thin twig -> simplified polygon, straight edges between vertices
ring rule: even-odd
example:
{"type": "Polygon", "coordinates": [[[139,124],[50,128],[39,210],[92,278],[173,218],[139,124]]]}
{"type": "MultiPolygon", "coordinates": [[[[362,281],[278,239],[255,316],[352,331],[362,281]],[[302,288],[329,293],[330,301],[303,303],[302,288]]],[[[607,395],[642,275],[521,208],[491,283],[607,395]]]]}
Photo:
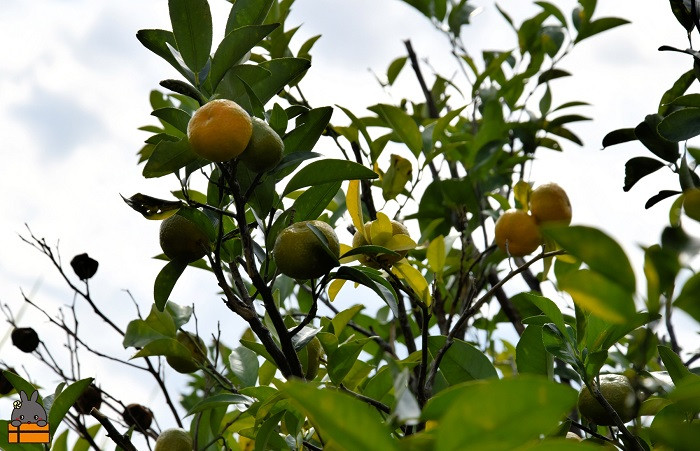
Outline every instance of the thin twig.
{"type": "Polygon", "coordinates": [[[126,434],[120,434],[110,420],[96,408],[92,408],[90,414],[104,427],[107,432],[107,436],[116,444],[125,451],[138,451],[136,447],[131,442],[129,438],[126,434]]]}

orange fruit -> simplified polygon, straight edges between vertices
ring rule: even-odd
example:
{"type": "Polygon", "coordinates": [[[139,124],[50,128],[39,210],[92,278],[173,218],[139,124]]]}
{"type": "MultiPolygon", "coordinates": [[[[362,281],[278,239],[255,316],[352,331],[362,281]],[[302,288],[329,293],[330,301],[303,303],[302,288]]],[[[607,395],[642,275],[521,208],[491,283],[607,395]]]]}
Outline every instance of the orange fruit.
{"type": "Polygon", "coordinates": [[[297,222],[283,230],[277,237],[274,245],[273,252],[277,266],[280,272],[292,278],[305,280],[323,276],[338,264],[337,260],[340,250],[339,241],[333,229],[325,222],[318,220],[297,222]],[[329,248],[336,258],[333,258],[326,252],[320,240],[306,224],[311,224],[320,230],[326,238],[329,244],[329,248]]]}
{"type": "Polygon", "coordinates": [[[239,156],[239,160],[247,167],[251,170],[258,173],[266,172],[274,168],[281,160],[284,149],[284,143],[277,133],[264,121],[253,116],[252,121],[253,129],[251,138],[243,153],[239,156]]]}
{"type": "MultiPolygon", "coordinates": [[[[400,255],[396,256],[389,254],[367,254],[360,257],[361,263],[372,268],[379,269],[382,267],[390,266],[404,258],[408,250],[396,251],[400,255]]],[[[364,236],[359,230],[354,234],[352,244],[353,248],[370,244],[376,244],[381,246],[383,244],[377,243],[371,243],[366,239],[370,237],[371,226],[373,221],[364,223],[364,236]]],[[[404,225],[397,221],[391,219],[392,231],[392,236],[400,234],[409,235],[408,229],[404,225]]]]}
{"type": "MultiPolygon", "coordinates": [[[[636,417],[637,409],[637,402],[635,391],[627,377],[623,375],[613,374],[600,375],[600,392],[617,413],[623,422],[628,422],[636,417]]],[[[578,408],[582,416],[586,417],[597,425],[606,426],[610,426],[615,425],[613,418],[608,412],[595,398],[585,385],[584,385],[579,393],[578,400],[578,408]]]]}
{"type": "Polygon", "coordinates": [[[205,255],[210,244],[209,240],[206,234],[202,231],[191,221],[179,215],[176,214],[162,221],[160,229],[160,244],[163,251],[171,260],[181,260],[190,263],[199,259],[205,255]]]}
{"type": "Polygon", "coordinates": [[[240,155],[244,151],[250,140],[253,128],[251,117],[243,108],[233,101],[225,99],[216,99],[205,104],[196,111],[188,123],[187,133],[191,149],[198,155],[213,162],[222,162],[230,160],[240,155]]]}
{"type": "Polygon", "coordinates": [[[537,249],[540,245],[542,241],[541,235],[535,219],[523,210],[510,209],[502,214],[495,223],[495,239],[496,243],[500,249],[512,256],[517,257],[528,255],[537,249]]]}
{"type": "Polygon", "coordinates": [[[537,223],[540,224],[547,222],[557,222],[564,223],[567,225],[571,223],[572,211],[570,202],[566,193],[560,186],[554,183],[549,183],[540,186],[530,193],[530,210],[537,223]]]}

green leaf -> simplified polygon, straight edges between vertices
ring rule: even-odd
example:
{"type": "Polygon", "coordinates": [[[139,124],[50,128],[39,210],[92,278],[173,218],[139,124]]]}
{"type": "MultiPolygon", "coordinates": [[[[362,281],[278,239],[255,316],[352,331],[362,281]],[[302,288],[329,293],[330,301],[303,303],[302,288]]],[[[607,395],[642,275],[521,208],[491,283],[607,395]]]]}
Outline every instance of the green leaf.
{"type": "Polygon", "coordinates": [[[142,347],[148,343],[157,339],[168,338],[173,338],[176,336],[177,328],[182,325],[181,321],[176,324],[170,313],[170,307],[171,303],[167,303],[166,311],[159,311],[154,303],[151,307],[151,311],[145,320],[139,319],[133,320],[128,324],[123,343],[124,348],[131,347],[142,347]]]}
{"type": "Polygon", "coordinates": [[[686,30],[689,34],[693,30],[695,26],[691,12],[684,4],[684,0],[670,0],[671,9],[674,15],[678,21],[686,30]]]}
{"type": "Polygon", "coordinates": [[[376,113],[395,133],[400,141],[406,144],[413,154],[417,157],[421,152],[423,147],[421,134],[415,121],[404,111],[396,106],[384,104],[379,104],[367,108],[376,113]]]}
{"type": "Polygon", "coordinates": [[[567,275],[559,281],[559,287],[570,294],[577,305],[585,310],[614,324],[625,324],[635,313],[635,308],[633,294],[625,289],[619,284],[610,280],[599,273],[587,269],[583,269],[567,275]]]}
{"type": "Polygon", "coordinates": [[[645,209],[649,209],[657,203],[667,198],[677,195],[682,194],[680,191],[672,190],[661,190],[659,193],[649,198],[645,204],[645,209]]]}
{"type": "Polygon", "coordinates": [[[556,227],[543,227],[543,233],[552,238],[564,249],[570,254],[587,264],[590,269],[599,273],[620,285],[620,287],[632,295],[636,290],[635,276],[627,257],[621,246],[613,239],[603,232],[595,228],[584,226],[556,227]]]}
{"type": "Polygon", "coordinates": [[[275,442],[274,437],[281,441],[281,438],[276,431],[279,422],[286,411],[282,410],[272,415],[264,421],[260,428],[256,431],[255,440],[255,451],[264,451],[268,449],[280,449],[276,446],[267,447],[269,442],[271,446],[275,442]]]}
{"type": "MultiPolygon", "coordinates": [[[[439,373],[444,380],[444,382],[440,388],[436,382],[436,390],[455,385],[468,381],[484,379],[497,378],[498,376],[495,368],[491,362],[483,353],[467,342],[457,339],[456,338],[444,355],[439,367],[439,373]]],[[[428,346],[431,354],[433,358],[444,345],[447,337],[440,335],[428,337],[428,346]]]]}
{"type": "Polygon", "coordinates": [[[534,375],[523,375],[516,377],[466,383],[441,392],[428,401],[423,412],[423,420],[439,420],[439,429],[446,432],[437,435],[435,450],[489,449],[514,449],[526,442],[551,432],[576,404],[577,394],[573,388],[534,375]]]}
{"type": "Polygon", "coordinates": [[[678,355],[669,347],[659,345],[657,348],[660,356],[671,378],[676,386],[684,379],[688,377],[698,377],[692,373],[684,364],[678,355]]]}
{"type": "Polygon", "coordinates": [[[665,163],[657,159],[645,157],[634,157],[625,163],[625,177],[623,190],[626,192],[630,190],[640,179],[660,169],[665,166],[665,163]]]}
{"type": "Polygon", "coordinates": [[[658,115],[664,116],[668,113],[671,107],[671,103],[680,96],[684,94],[687,90],[697,78],[693,69],[683,73],[670,89],[665,92],[660,101],[658,111],[658,115]]]}
{"type": "MultiPolygon", "coordinates": [[[[73,451],[89,451],[91,448],[91,444],[87,440],[82,437],[79,437],[76,442],[73,448],[73,451]]],[[[90,437],[95,438],[102,425],[98,423],[91,426],[87,428],[87,433],[90,437]]]]}
{"type": "Polygon", "coordinates": [[[180,109],[172,107],[164,107],[166,108],[155,109],[151,114],[156,117],[175,127],[179,131],[183,134],[183,136],[187,134],[187,128],[190,118],[190,114],[180,109]]]}
{"type": "Polygon", "coordinates": [[[567,23],[566,19],[564,15],[559,8],[557,8],[554,4],[544,1],[536,1],[535,4],[539,5],[543,10],[547,12],[551,15],[557,18],[563,27],[567,27],[567,23]]]}
{"type": "Polygon", "coordinates": [[[671,113],[662,120],[658,125],[658,131],[661,136],[667,140],[675,142],[687,140],[700,135],[700,108],[684,108],[671,113]]]}
{"type": "Polygon", "coordinates": [[[199,73],[207,64],[212,44],[212,19],[210,9],[207,0],[169,0],[169,12],[174,35],[178,50],[188,67],[195,73],[199,73]]]}
{"type": "Polygon", "coordinates": [[[635,329],[659,318],[659,315],[654,315],[644,312],[638,312],[628,318],[625,324],[614,324],[598,316],[589,313],[585,315],[586,320],[585,337],[585,346],[592,352],[601,350],[606,351],[624,337],[635,329]]]}
{"type": "Polygon", "coordinates": [[[165,60],[181,73],[190,82],[194,83],[194,73],[188,68],[183,66],[173,54],[169,47],[174,48],[177,46],[173,33],[169,31],[157,29],[145,29],[138,31],[136,37],[146,48],[165,60]]]}
{"type": "Polygon", "coordinates": [[[566,335],[562,334],[552,323],[548,323],[542,326],[542,339],[544,348],[552,355],[571,365],[575,369],[579,369],[579,362],[576,351],[572,343],[572,340],[567,329],[566,335]]]}
{"type": "Polygon", "coordinates": [[[679,158],[678,142],[673,142],[660,135],[658,128],[662,121],[662,117],[658,115],[648,115],[635,129],[635,134],[645,147],[661,159],[673,163],[679,158]]]}
{"type": "Polygon", "coordinates": [[[391,62],[387,71],[387,79],[389,85],[393,85],[394,82],[404,66],[407,60],[407,57],[400,57],[391,62]]]}
{"type": "Polygon", "coordinates": [[[174,260],[170,260],[163,268],[156,277],[154,285],[154,299],[156,307],[159,311],[163,311],[170,295],[178,279],[187,267],[187,263],[182,261],[174,260]]]}
{"type": "Polygon", "coordinates": [[[563,315],[557,305],[553,301],[546,297],[541,296],[534,293],[524,293],[524,296],[546,315],[549,320],[553,323],[562,334],[566,334],[566,327],[563,315]]]}
{"type": "Polygon", "coordinates": [[[237,28],[226,35],[219,45],[213,57],[212,62],[211,70],[209,78],[214,89],[216,88],[228,70],[237,63],[258,43],[279,26],[279,24],[271,24],[267,25],[253,25],[237,28]]]}
{"type": "Polygon", "coordinates": [[[295,210],[295,220],[298,221],[312,220],[317,219],[322,212],[326,209],[331,201],[338,192],[342,184],[341,180],[312,186],[299,196],[294,202],[293,207],[295,210]]]}
{"type": "Polygon", "coordinates": [[[516,346],[516,364],[519,375],[527,373],[543,375],[551,379],[553,372],[553,360],[551,356],[544,347],[542,327],[537,325],[529,325],[522,334],[516,346]]]}
{"type": "Polygon", "coordinates": [[[68,411],[87,387],[91,384],[94,378],[85,378],[77,381],[67,386],[55,399],[48,413],[48,422],[50,425],[50,434],[52,437],[68,411]]]}
{"type": "Polygon", "coordinates": [[[695,319],[696,321],[700,322],[700,302],[697,301],[700,299],[700,273],[697,273],[688,279],[683,286],[680,293],[674,303],[674,306],[683,310],[695,319]]]}
{"type": "Polygon", "coordinates": [[[331,107],[322,107],[309,110],[297,118],[297,127],[292,130],[284,137],[285,151],[285,156],[297,152],[308,152],[312,150],[327,126],[332,116],[333,110],[331,107]]]}
{"type": "Polygon", "coordinates": [[[601,18],[594,21],[583,24],[574,42],[578,43],[587,38],[608,30],[631,22],[621,18],[609,17],[601,18]]]}
{"type": "Polygon", "coordinates": [[[331,276],[335,279],[341,279],[353,281],[363,285],[371,289],[380,296],[380,297],[389,307],[395,316],[399,315],[396,298],[396,294],[391,286],[381,274],[380,272],[370,268],[359,268],[347,266],[342,266],[331,276]]]}
{"type": "Polygon", "coordinates": [[[159,85],[176,93],[181,94],[195,100],[199,106],[204,105],[207,101],[203,94],[196,88],[189,83],[181,80],[173,79],[167,79],[159,82],[159,85]]]}
{"type": "Polygon", "coordinates": [[[228,35],[234,30],[247,25],[258,25],[263,23],[275,0],[236,0],[232,6],[226,25],[225,34],[228,35]]]}
{"type": "Polygon", "coordinates": [[[211,395],[204,398],[188,410],[186,416],[189,416],[201,412],[219,407],[228,407],[234,404],[241,404],[250,405],[253,401],[250,397],[238,394],[220,393],[221,394],[211,395]]]}
{"type": "Polygon", "coordinates": [[[363,348],[372,339],[366,338],[349,341],[339,346],[328,358],[328,374],[332,382],[337,385],[341,383],[352,367],[359,356],[363,348]]]}
{"type": "Polygon", "coordinates": [[[242,384],[242,387],[254,386],[258,377],[259,364],[256,353],[245,347],[241,346],[233,349],[229,357],[229,363],[232,371],[242,384]]]}
{"type": "Polygon", "coordinates": [[[356,304],[349,308],[336,314],[334,318],[330,321],[333,326],[333,331],[336,336],[341,336],[342,331],[344,330],[348,322],[352,320],[354,317],[356,315],[366,307],[361,304],[356,304]]]}
{"type": "Polygon", "coordinates": [[[290,380],[284,384],[282,391],[293,401],[294,405],[310,419],[311,423],[317,427],[321,436],[327,442],[332,442],[337,449],[350,450],[367,450],[378,449],[389,451],[398,450],[397,441],[391,438],[391,432],[378,412],[372,407],[367,404],[341,392],[325,389],[318,389],[309,384],[294,380],[290,380]]]}
{"type": "Polygon", "coordinates": [[[176,142],[165,140],[161,141],[156,145],[143,170],[143,176],[147,178],[161,177],[172,173],[200,159],[191,149],[186,136],[176,142]]]}
{"type": "Polygon", "coordinates": [[[604,138],[602,144],[604,148],[610,146],[632,141],[637,140],[637,136],[635,134],[635,130],[631,128],[625,128],[623,129],[619,129],[608,133],[604,138]]]}
{"type": "Polygon", "coordinates": [[[542,84],[558,78],[565,77],[573,75],[572,74],[564,70],[553,68],[554,69],[549,69],[541,73],[538,78],[538,84],[542,84]]]}
{"type": "Polygon", "coordinates": [[[362,179],[374,179],[378,177],[376,173],[370,169],[360,164],[345,160],[331,159],[324,159],[309,164],[297,172],[288,183],[282,194],[283,196],[300,188],[338,181],[362,179]]]}

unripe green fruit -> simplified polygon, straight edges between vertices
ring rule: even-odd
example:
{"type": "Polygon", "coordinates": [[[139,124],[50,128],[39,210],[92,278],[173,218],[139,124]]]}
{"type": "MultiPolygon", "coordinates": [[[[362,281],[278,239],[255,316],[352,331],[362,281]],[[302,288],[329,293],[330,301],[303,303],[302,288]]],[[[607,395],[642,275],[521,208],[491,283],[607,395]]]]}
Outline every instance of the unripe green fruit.
{"type": "Polygon", "coordinates": [[[155,444],[154,451],[191,451],[193,448],[193,440],[190,434],[186,430],[179,428],[170,428],[161,432],[155,444]]]}
{"type": "Polygon", "coordinates": [[[160,229],[160,244],[163,251],[171,260],[178,260],[190,263],[203,257],[207,252],[210,242],[206,234],[202,231],[191,221],[182,216],[175,214],[162,221],[160,229]]]}
{"type": "Polygon", "coordinates": [[[284,143],[277,133],[264,121],[254,116],[252,120],[253,129],[251,138],[244,152],[239,156],[239,160],[248,168],[253,171],[259,173],[266,172],[274,168],[281,160],[284,149],[284,143]]]}
{"type": "Polygon", "coordinates": [[[280,272],[291,278],[304,280],[321,277],[326,274],[337,265],[337,259],[340,249],[337,236],[332,228],[325,222],[318,220],[304,221],[293,224],[280,232],[275,242],[273,252],[277,266],[280,272]],[[335,259],[324,250],[323,245],[307,224],[311,224],[321,231],[328,241],[329,248],[334,255],[335,259]]]}
{"type": "MultiPolygon", "coordinates": [[[[622,375],[612,374],[600,375],[600,391],[603,396],[614,409],[622,421],[626,423],[636,417],[637,411],[637,402],[635,392],[628,378],[622,375]]],[[[611,426],[615,425],[614,419],[608,412],[595,398],[585,385],[579,393],[578,402],[578,407],[581,415],[587,418],[598,425],[605,426],[611,426]]]]}
{"type": "Polygon", "coordinates": [[[190,351],[192,356],[191,358],[178,357],[174,356],[166,356],[167,363],[176,371],[183,374],[190,373],[197,371],[200,367],[199,363],[203,363],[206,359],[206,346],[201,338],[187,332],[178,331],[176,335],[176,340],[190,351]]]}
{"type": "Polygon", "coordinates": [[[317,376],[320,365],[320,359],[323,351],[319,338],[315,337],[309,341],[306,346],[307,354],[306,364],[304,367],[304,371],[305,379],[312,380],[317,376]]]}

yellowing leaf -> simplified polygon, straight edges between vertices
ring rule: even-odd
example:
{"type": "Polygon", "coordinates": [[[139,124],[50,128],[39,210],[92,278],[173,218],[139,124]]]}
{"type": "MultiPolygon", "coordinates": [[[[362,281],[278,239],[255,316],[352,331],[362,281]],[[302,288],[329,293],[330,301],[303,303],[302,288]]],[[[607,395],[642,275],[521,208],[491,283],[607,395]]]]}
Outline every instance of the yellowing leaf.
{"type": "Polygon", "coordinates": [[[408,262],[405,258],[393,265],[392,272],[402,279],[404,279],[409,286],[419,297],[425,304],[429,306],[432,300],[430,293],[428,282],[418,270],[408,263],[408,262]]]}
{"type": "Polygon", "coordinates": [[[370,243],[374,245],[383,246],[387,243],[392,236],[393,228],[390,220],[386,214],[379,212],[377,214],[377,219],[371,223],[370,232],[370,243]]]}
{"type": "Polygon", "coordinates": [[[445,251],[445,243],[443,234],[439,236],[432,240],[429,245],[427,251],[427,257],[430,268],[436,273],[441,273],[444,267],[446,258],[445,251]]]}
{"type": "Polygon", "coordinates": [[[408,235],[402,234],[398,234],[391,237],[383,246],[391,250],[396,251],[401,251],[413,249],[416,247],[416,243],[408,235]]]}
{"type": "Polygon", "coordinates": [[[393,199],[404,190],[405,184],[412,179],[412,166],[410,161],[396,154],[392,154],[389,168],[383,176],[381,181],[382,185],[382,193],[385,200],[389,200],[393,199]]]}
{"type": "Polygon", "coordinates": [[[364,223],[360,195],[360,184],[359,180],[351,180],[349,183],[346,196],[346,207],[352,219],[353,224],[358,231],[364,236],[365,235],[364,228],[364,223]]]}
{"type": "Polygon", "coordinates": [[[328,288],[328,295],[330,300],[333,301],[346,282],[346,280],[340,279],[334,279],[330,284],[328,288]]]}
{"type": "Polygon", "coordinates": [[[523,180],[520,180],[514,185],[513,190],[515,200],[519,203],[521,208],[526,211],[530,210],[529,209],[529,198],[531,191],[531,185],[523,180]]]}
{"type": "MultiPolygon", "coordinates": [[[[345,264],[360,259],[360,255],[353,255],[339,259],[339,263],[345,264]]],[[[347,245],[342,243],[340,243],[340,255],[344,255],[347,252],[353,249],[352,246],[347,245]]]]}

